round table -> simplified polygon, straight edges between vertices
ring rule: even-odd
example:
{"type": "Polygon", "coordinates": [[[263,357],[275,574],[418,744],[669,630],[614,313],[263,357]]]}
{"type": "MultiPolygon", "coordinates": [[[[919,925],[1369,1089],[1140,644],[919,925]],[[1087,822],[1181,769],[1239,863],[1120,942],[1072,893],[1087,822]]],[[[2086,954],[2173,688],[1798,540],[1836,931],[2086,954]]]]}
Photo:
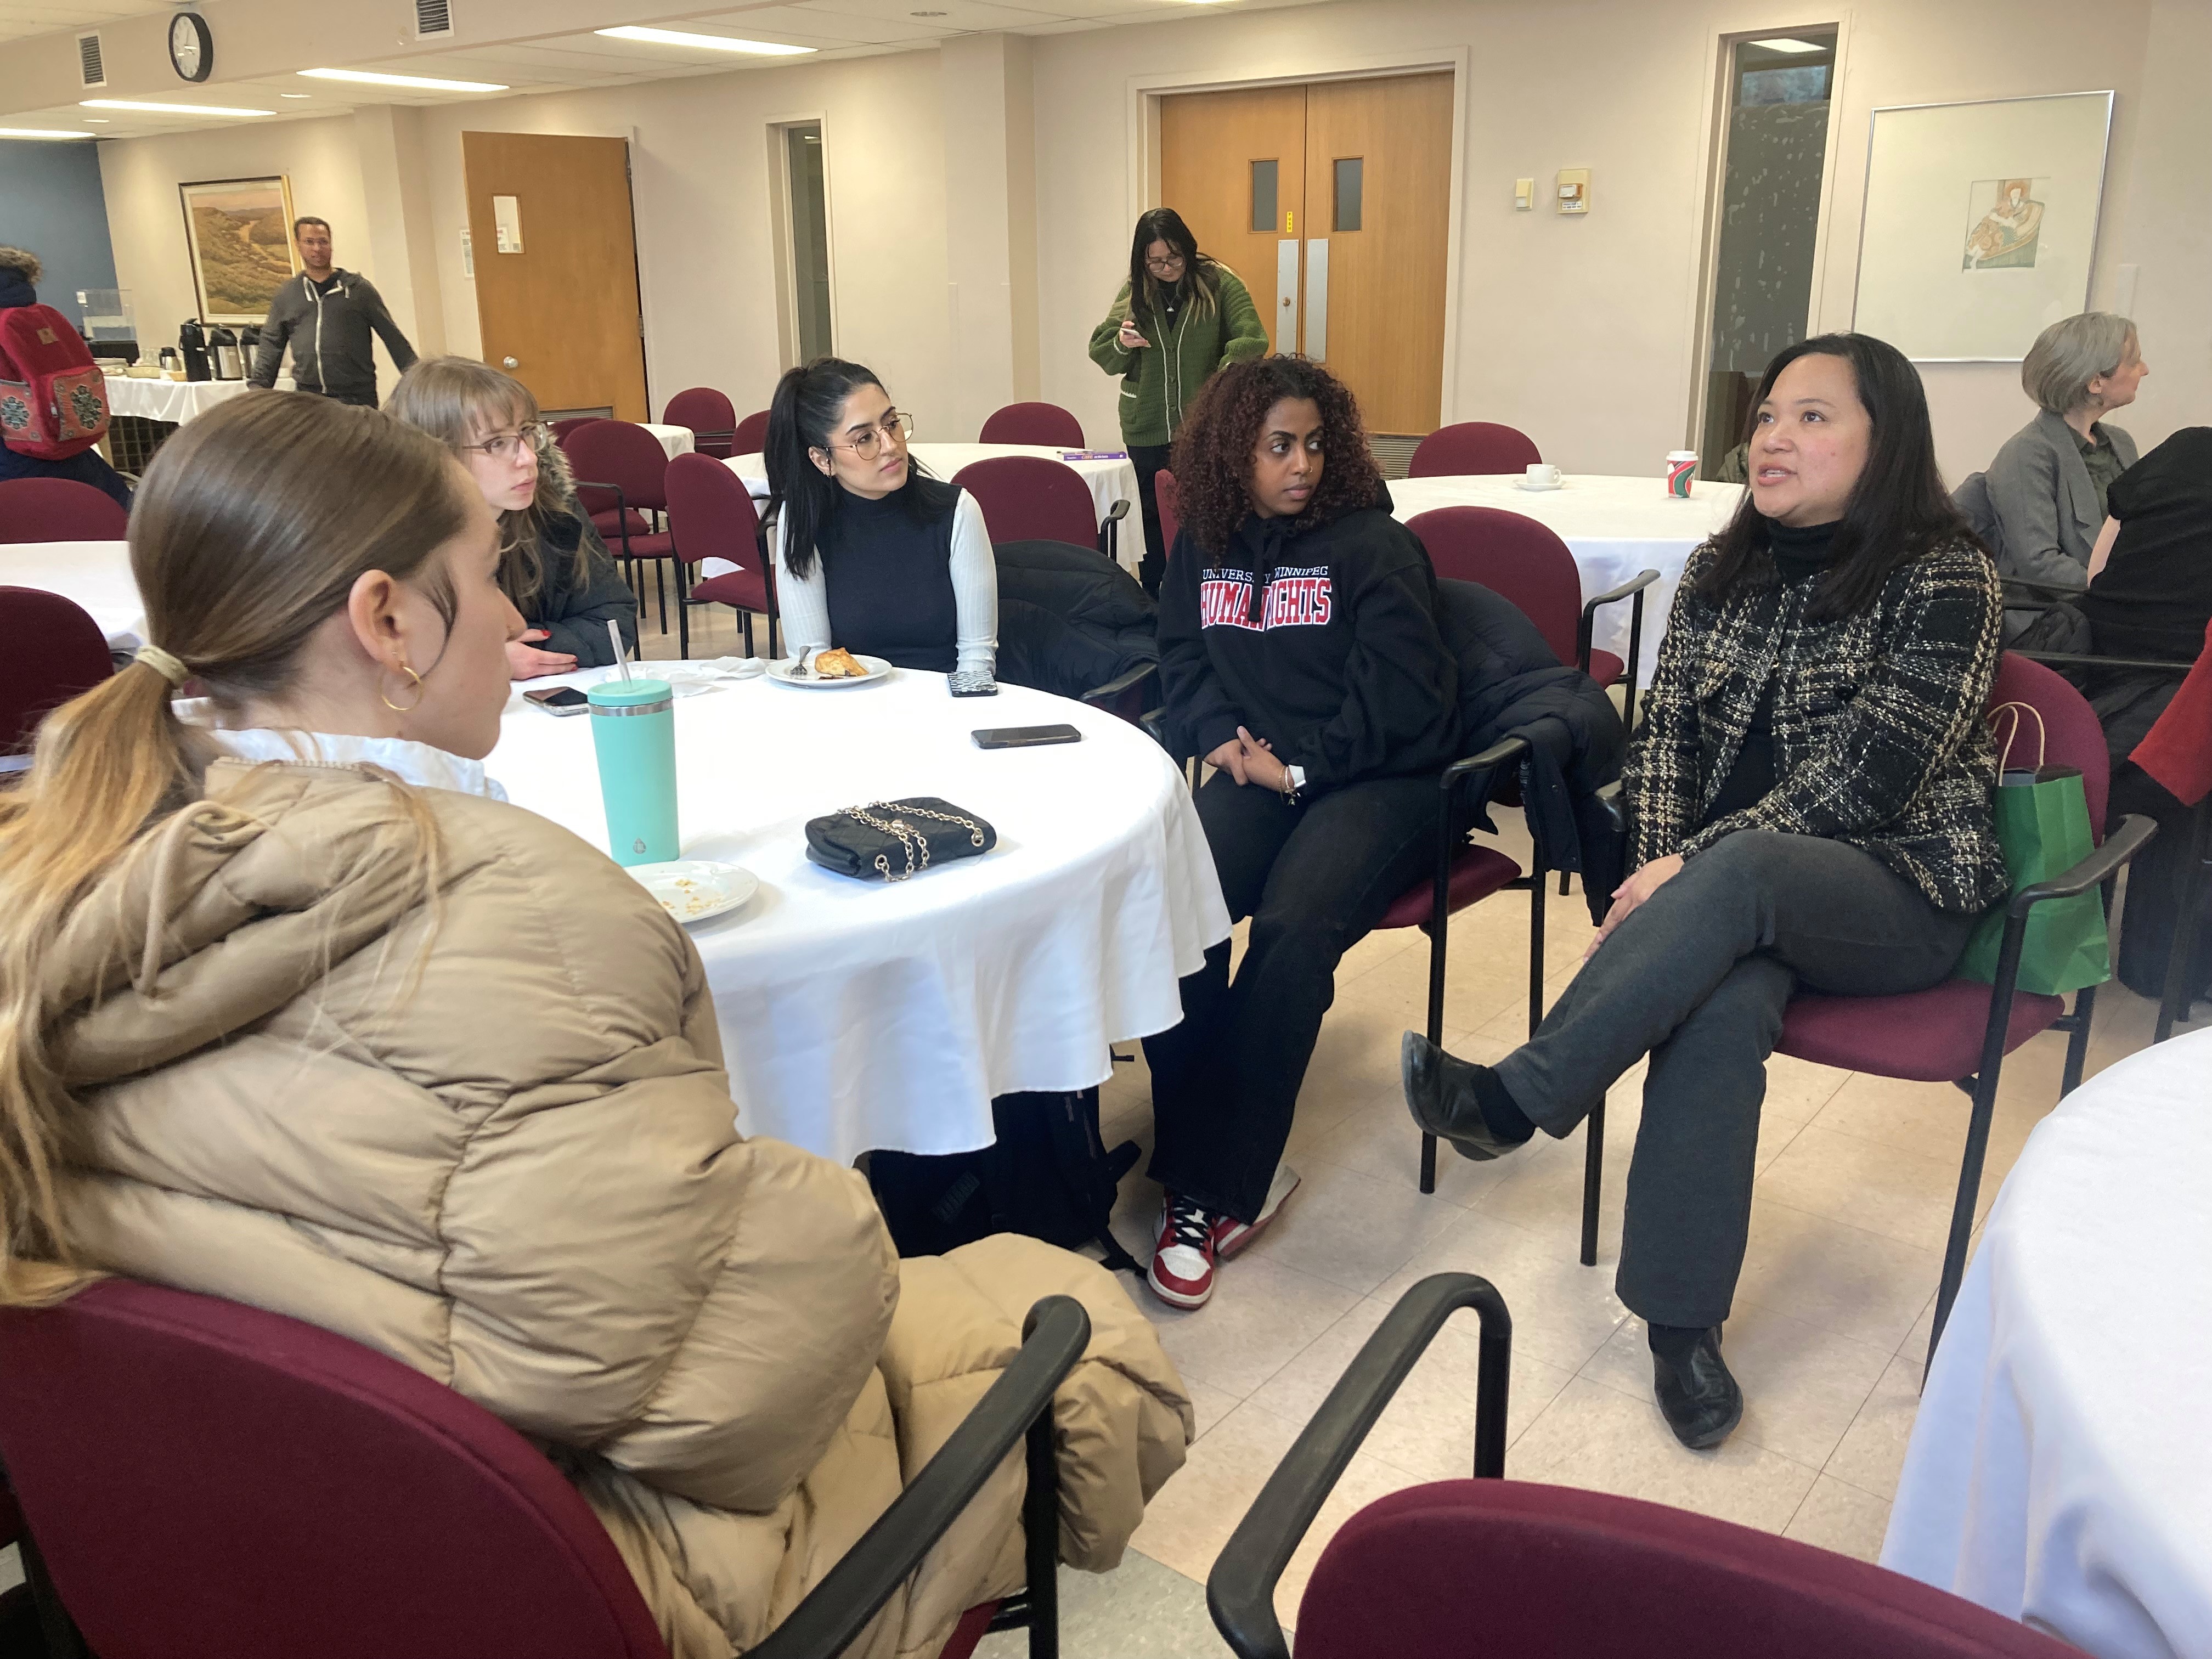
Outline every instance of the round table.
{"type": "MultiPolygon", "coordinates": [[[[1008,685],[994,699],[951,699],[944,675],[897,671],[884,683],[841,689],[799,690],[755,678],[675,702],[684,855],[739,863],[761,878],[762,890],[739,910],[691,926],[714,995],[741,1129],[785,1139],[844,1164],[870,1148],[944,1154],[991,1144],[993,1097],[1020,1091],[1073,1091],[1098,1084],[1110,1073],[1109,1044],[1168,1029],[1181,1018],[1177,983],[1231,928],[1204,834],[1182,775],[1157,744],[1128,723],[1079,703],[1008,685]],[[922,794],[938,795],[988,820],[1000,837],[993,851],[890,884],[833,875],[805,859],[805,822],[853,805],[922,794]],[[1084,740],[1062,746],[981,751],[969,737],[978,727],[1073,724],[1084,740]]],[[[514,801],[606,845],[589,715],[556,719],[524,703],[517,688],[489,767],[514,801]]],[[[563,677],[568,684],[595,684],[608,670],[563,677]]]]}
{"type": "MultiPolygon", "coordinates": [[[[1662,477],[1567,475],[1558,490],[1525,490],[1513,474],[1410,478],[1389,482],[1395,516],[1402,521],[1441,507],[1470,505],[1505,509],[1542,522],[1560,537],[1575,557],[1585,599],[1619,586],[1648,568],[1659,570],[1659,579],[1645,590],[1638,684],[1649,685],[1676,589],[1689,554],[1727,522],[1741,500],[1743,486],[1698,481],[1687,500],[1669,496],[1662,477]]],[[[1593,619],[1593,645],[1626,659],[1632,605],[1624,602],[1601,608],[1593,619]]]]}
{"type": "Polygon", "coordinates": [[[130,565],[128,543],[121,541],[0,544],[0,586],[29,587],[61,594],[87,611],[102,631],[112,650],[134,651],[144,642],[143,608],[130,565]]]}
{"type": "Polygon", "coordinates": [[[680,454],[693,453],[696,447],[696,435],[693,429],[686,427],[641,422],[644,429],[658,438],[671,460],[680,454]]]}
{"type": "Polygon", "coordinates": [[[104,381],[111,414],[179,425],[249,390],[249,383],[242,380],[188,381],[108,375],[104,381]]]}
{"type": "MultiPolygon", "coordinates": [[[[1120,523],[1115,543],[1117,562],[1132,573],[1137,570],[1146,546],[1136,472],[1133,463],[1124,455],[1099,459],[1051,447],[1000,444],[916,442],[910,445],[909,454],[940,479],[951,481],[961,469],[984,459],[1009,456],[1028,456],[1061,462],[1081,476],[1092,495],[1097,521],[1102,527],[1116,501],[1128,501],[1128,514],[1120,523]]],[[[729,458],[726,464],[739,473],[757,497],[764,497],[767,489],[764,456],[756,453],[729,458]]]]}
{"type": "Polygon", "coordinates": [[[2212,1030],[2176,1037],[2117,1063],[2078,1089],[2036,1128],[1999,1194],[1929,1373],[1881,1552],[1882,1564],[2043,1628],[2103,1659],[2212,1654],[2212,1030]]]}

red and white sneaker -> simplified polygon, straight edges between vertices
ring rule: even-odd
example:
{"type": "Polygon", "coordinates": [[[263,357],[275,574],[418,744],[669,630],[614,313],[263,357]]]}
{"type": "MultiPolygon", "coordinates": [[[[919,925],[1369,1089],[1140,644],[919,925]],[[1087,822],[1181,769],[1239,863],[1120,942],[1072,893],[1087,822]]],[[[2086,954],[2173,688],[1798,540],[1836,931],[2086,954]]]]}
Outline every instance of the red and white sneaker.
{"type": "Polygon", "coordinates": [[[1244,1249],[1273,1219],[1284,1200],[1299,1186],[1301,1176],[1286,1164],[1279,1163],[1257,1220],[1249,1224],[1225,1215],[1213,1218],[1213,1246],[1218,1260],[1231,1259],[1244,1249]]]}
{"type": "Polygon", "coordinates": [[[1162,1300],[1177,1308],[1197,1309],[1206,1304],[1213,1291],[1217,1255],[1215,1232],[1221,1221],[1196,1203],[1171,1193],[1165,1194],[1158,1242],[1146,1279],[1152,1289],[1162,1300]]]}

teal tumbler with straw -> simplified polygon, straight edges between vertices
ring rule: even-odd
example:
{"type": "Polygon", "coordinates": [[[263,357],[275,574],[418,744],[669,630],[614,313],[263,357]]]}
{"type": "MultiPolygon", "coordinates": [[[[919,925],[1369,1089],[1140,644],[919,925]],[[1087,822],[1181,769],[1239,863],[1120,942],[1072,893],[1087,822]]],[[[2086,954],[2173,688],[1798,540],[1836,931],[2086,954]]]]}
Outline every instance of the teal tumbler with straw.
{"type": "Polygon", "coordinates": [[[619,636],[611,624],[620,677],[589,689],[587,697],[611,855],[617,864],[628,866],[679,859],[672,687],[665,681],[633,677],[619,636]]]}

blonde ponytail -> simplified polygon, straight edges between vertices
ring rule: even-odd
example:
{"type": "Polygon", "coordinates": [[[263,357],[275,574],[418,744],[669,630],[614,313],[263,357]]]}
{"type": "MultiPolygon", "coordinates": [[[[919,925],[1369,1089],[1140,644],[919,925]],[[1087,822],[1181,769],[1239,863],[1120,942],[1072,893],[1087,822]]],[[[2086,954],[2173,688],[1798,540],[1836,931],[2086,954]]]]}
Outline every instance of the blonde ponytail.
{"type": "MultiPolygon", "coordinates": [[[[436,441],[381,415],[306,394],[262,392],[232,401],[185,427],[155,456],[136,499],[130,527],[132,562],[152,641],[223,705],[282,694],[295,678],[301,647],[371,569],[415,583],[452,621],[453,592],[433,556],[465,527],[472,507],[465,473],[436,441]]],[[[72,1261],[58,1200],[74,1106],[55,1059],[53,1036],[66,1014],[44,956],[95,883],[198,793],[210,751],[205,738],[175,718],[169,676],[143,659],[48,714],[40,727],[32,767],[17,788],[0,794],[0,1304],[46,1304],[65,1295],[87,1276],[72,1261]]],[[[427,890],[434,876],[436,848],[426,839],[418,860],[427,890]]]]}

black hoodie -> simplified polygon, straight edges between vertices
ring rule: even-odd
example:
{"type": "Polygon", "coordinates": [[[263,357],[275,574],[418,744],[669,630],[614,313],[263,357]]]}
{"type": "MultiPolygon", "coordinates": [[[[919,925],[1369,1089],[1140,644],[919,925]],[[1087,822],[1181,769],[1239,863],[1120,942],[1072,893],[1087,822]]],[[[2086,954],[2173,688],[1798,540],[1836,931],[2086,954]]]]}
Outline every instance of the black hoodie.
{"type": "Polygon", "coordinates": [[[1279,760],[1304,768],[1309,788],[1336,787],[1372,777],[1434,773],[1459,757],[1458,684],[1455,655],[1440,632],[1435,575],[1421,543],[1381,507],[1366,507],[1319,526],[1248,514],[1224,553],[1211,554],[1182,537],[1161,589],[1158,615],[1162,678],[1168,713],[1193,751],[1202,757],[1236,737],[1240,724],[1270,744],[1279,760]]]}

